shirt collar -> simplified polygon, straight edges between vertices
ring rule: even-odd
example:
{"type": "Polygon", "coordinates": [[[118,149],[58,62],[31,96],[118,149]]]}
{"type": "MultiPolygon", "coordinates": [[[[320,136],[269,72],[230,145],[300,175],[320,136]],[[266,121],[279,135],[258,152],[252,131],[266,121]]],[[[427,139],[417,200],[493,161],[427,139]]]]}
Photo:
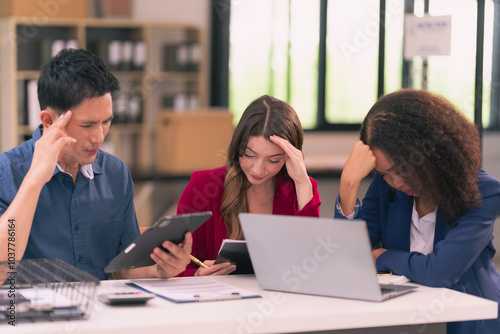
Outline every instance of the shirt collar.
{"type": "Polygon", "coordinates": [[[437,208],[433,211],[423,216],[424,217],[419,217],[419,215],[416,209],[416,205],[415,198],[413,204],[412,217],[412,221],[419,231],[421,228],[422,224],[434,224],[436,223],[437,215],[437,208]]]}
{"type": "Polygon", "coordinates": [[[34,142],[35,142],[41,138],[43,129],[43,125],[41,123],[38,128],[34,131],[32,137],[34,142]]]}
{"type": "MultiPolygon", "coordinates": [[[[92,164],[87,164],[89,165],[84,165],[80,167],[80,170],[85,177],[91,180],[94,179],[94,173],[92,164]]],[[[56,164],[57,169],[61,172],[63,172],[69,174],[63,170],[59,164],[56,164]]]]}

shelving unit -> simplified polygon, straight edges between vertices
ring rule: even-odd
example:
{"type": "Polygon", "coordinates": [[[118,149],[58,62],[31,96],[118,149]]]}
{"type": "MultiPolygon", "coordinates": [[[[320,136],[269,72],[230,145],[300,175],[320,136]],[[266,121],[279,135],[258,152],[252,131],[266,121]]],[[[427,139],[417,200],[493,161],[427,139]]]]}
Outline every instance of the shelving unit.
{"type": "Polygon", "coordinates": [[[46,18],[42,23],[34,24],[32,17],[13,17],[0,18],[0,152],[6,151],[18,145],[31,136],[33,129],[29,125],[29,119],[34,117],[28,113],[26,82],[38,79],[40,66],[50,58],[50,50],[54,45],[54,41],[68,41],[80,48],[88,48],[106,61],[122,87],[121,94],[115,98],[114,108],[135,106],[134,113],[121,114],[115,109],[115,120],[108,135],[105,147],[122,160],[134,171],[143,174],[153,173],[155,166],[154,160],[157,111],[166,108],[205,108],[207,104],[207,47],[205,31],[198,27],[184,24],[141,22],[119,19],[104,19],[84,18],[80,19],[46,18]],[[123,41],[122,48],[127,43],[135,45],[141,44],[145,52],[144,61],[141,66],[130,66],[130,62],[114,63],[112,53],[108,47],[112,41],[123,41]],[[191,52],[191,58],[186,56],[186,52],[191,52]],[[120,98],[126,99],[120,102],[120,98]]]}

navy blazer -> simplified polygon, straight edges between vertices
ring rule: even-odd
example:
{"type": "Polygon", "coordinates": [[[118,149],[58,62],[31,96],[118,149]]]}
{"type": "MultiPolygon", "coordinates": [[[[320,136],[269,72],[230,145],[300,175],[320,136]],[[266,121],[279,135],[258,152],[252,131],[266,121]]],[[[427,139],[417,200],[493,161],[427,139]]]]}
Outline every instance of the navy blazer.
{"type": "MultiPolygon", "coordinates": [[[[427,255],[410,251],[410,236],[411,220],[414,198],[389,186],[381,176],[376,173],[361,205],[356,208],[355,219],[361,219],[367,222],[372,247],[381,242],[381,246],[388,250],[378,257],[376,264],[378,270],[390,270],[420,284],[433,287],[444,287],[500,302],[500,276],[491,260],[496,252],[492,242],[495,221],[500,213],[500,182],[481,169],[478,178],[478,184],[482,197],[481,206],[469,210],[459,219],[455,228],[451,228],[445,223],[438,207],[434,241],[434,251],[427,255]]],[[[448,333],[500,333],[500,319],[493,320],[461,322],[448,324],[448,333]]],[[[341,217],[337,209],[334,215],[341,217]]]]}

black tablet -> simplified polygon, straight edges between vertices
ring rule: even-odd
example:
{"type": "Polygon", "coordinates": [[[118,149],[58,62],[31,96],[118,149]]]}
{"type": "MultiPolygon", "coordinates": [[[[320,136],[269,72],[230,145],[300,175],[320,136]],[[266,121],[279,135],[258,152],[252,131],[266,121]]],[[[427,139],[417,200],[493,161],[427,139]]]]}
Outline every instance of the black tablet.
{"type": "Polygon", "coordinates": [[[218,255],[215,260],[214,264],[226,262],[230,262],[236,265],[236,270],[230,274],[254,274],[253,266],[251,260],[248,250],[247,246],[246,241],[242,240],[236,240],[224,239],[220,249],[218,255]]]}
{"type": "Polygon", "coordinates": [[[153,265],[156,263],[150,258],[150,254],[156,246],[162,248],[161,244],[166,240],[179,244],[184,240],[184,236],[187,231],[193,232],[212,216],[212,212],[206,211],[207,212],[191,213],[164,217],[157,221],[154,225],[139,236],[125,249],[116,256],[103,270],[107,273],[153,265]]]}

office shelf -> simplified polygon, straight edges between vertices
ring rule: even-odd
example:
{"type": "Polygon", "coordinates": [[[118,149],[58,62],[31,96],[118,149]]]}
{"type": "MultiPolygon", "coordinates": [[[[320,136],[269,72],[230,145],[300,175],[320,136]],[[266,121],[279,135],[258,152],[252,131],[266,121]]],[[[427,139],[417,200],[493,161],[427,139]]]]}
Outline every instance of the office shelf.
{"type": "Polygon", "coordinates": [[[48,18],[36,25],[31,17],[12,16],[0,18],[0,152],[6,151],[20,144],[31,136],[34,125],[38,124],[37,115],[29,107],[29,100],[37,99],[33,95],[33,83],[38,79],[41,66],[46,63],[58,48],[68,46],[89,49],[103,59],[120,82],[121,92],[115,97],[114,106],[115,117],[105,146],[132,169],[146,174],[154,170],[155,135],[157,111],[165,108],[188,109],[207,107],[207,53],[206,32],[199,27],[186,24],[147,22],[121,19],[71,18],[48,18]],[[176,99],[179,95],[189,98],[189,105],[172,105],[185,99],[176,99]],[[26,88],[31,83],[31,91],[26,88]]]}

